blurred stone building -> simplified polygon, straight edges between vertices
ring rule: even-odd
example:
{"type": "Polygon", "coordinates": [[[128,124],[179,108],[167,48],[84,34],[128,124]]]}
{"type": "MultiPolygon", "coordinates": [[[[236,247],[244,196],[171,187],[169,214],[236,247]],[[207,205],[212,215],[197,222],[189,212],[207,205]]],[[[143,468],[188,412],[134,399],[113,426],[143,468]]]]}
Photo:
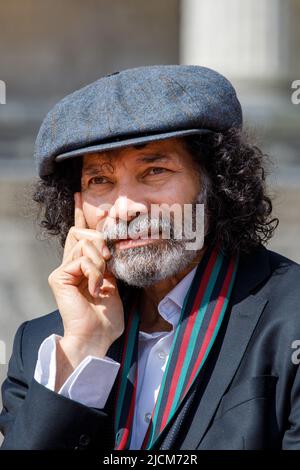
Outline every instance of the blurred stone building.
{"type": "Polygon", "coordinates": [[[184,63],[205,65],[216,69],[232,80],[238,91],[244,110],[246,125],[258,133],[258,142],[273,158],[275,163],[270,183],[270,191],[274,196],[275,212],[280,218],[281,224],[270,247],[300,262],[299,241],[300,232],[300,154],[300,107],[291,103],[291,82],[300,78],[300,0],[151,0],[62,0],[11,0],[7,2],[0,0],[0,79],[6,83],[6,104],[0,104],[0,228],[1,232],[0,259],[0,382],[6,373],[6,364],[11,352],[12,339],[18,325],[24,320],[47,313],[55,309],[55,303],[47,284],[48,275],[60,262],[61,251],[55,243],[37,240],[33,210],[30,206],[30,188],[36,176],[33,158],[33,144],[41,121],[48,110],[63,96],[105,74],[133,66],[152,64],[184,63]]]}
{"type": "Polygon", "coordinates": [[[232,80],[236,88],[243,107],[245,126],[256,136],[257,142],[271,158],[273,163],[270,167],[269,188],[274,200],[274,211],[281,222],[269,247],[300,262],[300,208],[300,105],[292,104],[292,83],[300,78],[300,0],[216,0],[182,0],[180,12],[180,62],[185,63],[201,64],[216,69],[232,80]]]}
{"type": "Polygon", "coordinates": [[[101,76],[128,67],[149,64],[177,63],[179,46],[179,2],[175,0],[154,0],[149,1],[131,0],[21,0],[0,1],[0,79],[6,83],[6,105],[0,105],[0,229],[1,233],[0,252],[0,303],[1,307],[0,326],[0,382],[6,374],[7,361],[11,353],[12,340],[17,327],[24,320],[47,313],[55,309],[55,303],[49,288],[47,278],[51,271],[60,264],[61,253],[56,245],[36,239],[37,226],[34,221],[34,211],[30,207],[30,187],[36,178],[33,156],[33,145],[40,124],[47,111],[63,96],[97,79],[101,76]]]}

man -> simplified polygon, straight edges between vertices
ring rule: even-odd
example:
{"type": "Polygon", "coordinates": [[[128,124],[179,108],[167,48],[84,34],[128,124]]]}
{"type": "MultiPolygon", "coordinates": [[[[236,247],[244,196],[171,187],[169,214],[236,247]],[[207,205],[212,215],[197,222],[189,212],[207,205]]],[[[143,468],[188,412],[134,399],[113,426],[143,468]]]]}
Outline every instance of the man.
{"type": "Polygon", "coordinates": [[[59,237],[64,250],[62,264],[49,275],[49,282],[59,310],[21,325],[17,331],[7,377],[3,385],[3,408],[0,423],[4,438],[3,449],[279,449],[300,449],[300,380],[296,345],[300,338],[299,296],[300,270],[297,264],[265,248],[263,244],[271,238],[278,221],[271,218],[272,204],[266,193],[263,152],[246,140],[242,132],[242,111],[233,87],[223,76],[207,68],[192,66],[153,66],[128,70],[105,77],[63,99],[48,114],[38,135],[36,153],[40,179],[33,198],[43,209],[42,228],[59,237]],[[166,208],[190,208],[188,220],[196,229],[177,237],[181,218],[167,217],[166,208]],[[189,232],[198,237],[201,226],[203,231],[202,242],[188,247],[189,232]],[[163,206],[162,217],[149,216],[152,207],[163,206]],[[202,202],[205,215],[204,224],[197,226],[202,202]],[[162,237],[169,228],[170,237],[162,237]]]}

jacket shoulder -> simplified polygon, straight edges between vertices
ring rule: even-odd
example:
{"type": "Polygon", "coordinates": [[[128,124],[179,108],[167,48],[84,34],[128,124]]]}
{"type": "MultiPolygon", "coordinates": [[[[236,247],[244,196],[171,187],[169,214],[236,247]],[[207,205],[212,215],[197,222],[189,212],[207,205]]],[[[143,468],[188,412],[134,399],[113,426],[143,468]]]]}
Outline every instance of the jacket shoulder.
{"type": "Polygon", "coordinates": [[[63,328],[61,316],[58,310],[55,310],[47,314],[37,317],[26,322],[26,334],[30,334],[31,338],[34,339],[37,337],[44,339],[48,336],[54,333],[57,334],[62,334],[63,328]]]}
{"type": "Polygon", "coordinates": [[[268,254],[271,273],[274,282],[281,284],[286,284],[291,288],[287,290],[293,289],[297,286],[300,287],[300,264],[276,252],[267,249],[268,254]]]}
{"type": "Polygon", "coordinates": [[[297,263],[297,262],[282,255],[277,252],[267,249],[266,250],[267,252],[269,257],[270,263],[271,268],[275,269],[280,266],[286,266],[291,267],[296,270],[300,270],[300,264],[297,263]]]}
{"type": "Polygon", "coordinates": [[[58,310],[55,310],[49,313],[25,322],[22,337],[22,343],[20,346],[24,367],[31,376],[38,356],[38,351],[41,344],[47,337],[53,334],[63,335],[63,326],[60,314],[58,310]]]}
{"type": "Polygon", "coordinates": [[[268,281],[269,287],[269,310],[273,321],[277,320],[279,324],[284,323],[284,329],[285,333],[293,335],[297,332],[298,336],[300,333],[300,265],[296,262],[280,254],[270,250],[267,250],[269,259],[271,275],[268,281]]]}

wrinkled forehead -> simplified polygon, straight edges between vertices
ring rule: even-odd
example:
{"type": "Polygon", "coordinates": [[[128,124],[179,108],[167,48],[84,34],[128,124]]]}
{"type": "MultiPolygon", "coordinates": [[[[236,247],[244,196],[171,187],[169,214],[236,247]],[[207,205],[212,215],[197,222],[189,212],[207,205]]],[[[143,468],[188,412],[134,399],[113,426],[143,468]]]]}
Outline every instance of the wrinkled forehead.
{"type": "Polygon", "coordinates": [[[85,171],[92,167],[99,165],[108,164],[113,165],[122,160],[138,164],[149,163],[171,163],[184,164],[184,162],[188,163],[190,159],[190,156],[183,139],[177,138],[173,138],[165,140],[146,144],[141,144],[124,148],[100,152],[90,153],[84,154],[83,159],[83,170],[85,171]]]}

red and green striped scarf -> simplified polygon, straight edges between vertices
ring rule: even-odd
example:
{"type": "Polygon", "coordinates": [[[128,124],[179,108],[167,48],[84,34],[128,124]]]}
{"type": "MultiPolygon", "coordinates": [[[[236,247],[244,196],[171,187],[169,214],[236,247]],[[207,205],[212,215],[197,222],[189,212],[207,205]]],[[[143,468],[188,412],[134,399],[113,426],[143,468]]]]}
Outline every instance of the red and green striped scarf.
{"type": "MultiPolygon", "coordinates": [[[[227,307],[234,282],[238,263],[238,258],[224,256],[216,246],[207,250],[198,265],[192,282],[184,300],[179,321],[176,328],[169,356],[157,399],[147,431],[141,449],[151,449],[164,429],[168,425],[202,368],[216,339],[219,330],[227,307]]],[[[117,387],[115,414],[115,450],[129,449],[130,444],[136,398],[138,374],[138,338],[140,318],[136,299],[129,312],[126,326],[123,352],[117,387]]]]}

